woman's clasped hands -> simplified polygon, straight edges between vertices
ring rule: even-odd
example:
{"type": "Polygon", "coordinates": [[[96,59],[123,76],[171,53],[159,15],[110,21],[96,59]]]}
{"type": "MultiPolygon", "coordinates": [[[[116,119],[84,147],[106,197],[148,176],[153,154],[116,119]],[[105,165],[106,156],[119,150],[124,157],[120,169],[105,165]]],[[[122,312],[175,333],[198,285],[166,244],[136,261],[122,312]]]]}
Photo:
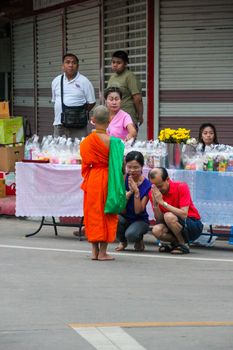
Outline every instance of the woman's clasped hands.
{"type": "Polygon", "coordinates": [[[128,184],[130,191],[135,193],[136,192],[138,191],[138,187],[137,184],[133,179],[131,175],[128,177],[128,184]]]}

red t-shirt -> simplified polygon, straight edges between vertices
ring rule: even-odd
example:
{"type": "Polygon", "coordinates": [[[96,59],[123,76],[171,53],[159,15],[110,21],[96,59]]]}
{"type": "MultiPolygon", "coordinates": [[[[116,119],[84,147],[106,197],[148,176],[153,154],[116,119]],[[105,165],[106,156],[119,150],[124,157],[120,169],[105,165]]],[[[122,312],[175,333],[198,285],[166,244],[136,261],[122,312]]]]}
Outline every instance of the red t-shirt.
{"type": "MultiPolygon", "coordinates": [[[[167,193],[166,194],[162,194],[163,200],[169,204],[177,208],[188,207],[189,207],[188,212],[188,217],[191,217],[200,220],[200,216],[197,209],[196,209],[194,205],[191,197],[189,188],[187,184],[183,182],[174,182],[170,180],[169,181],[169,189],[167,193]]],[[[163,214],[164,213],[168,211],[164,206],[159,205],[160,210],[163,214]]],[[[150,190],[149,196],[152,206],[153,208],[153,205],[152,194],[150,190]]]]}

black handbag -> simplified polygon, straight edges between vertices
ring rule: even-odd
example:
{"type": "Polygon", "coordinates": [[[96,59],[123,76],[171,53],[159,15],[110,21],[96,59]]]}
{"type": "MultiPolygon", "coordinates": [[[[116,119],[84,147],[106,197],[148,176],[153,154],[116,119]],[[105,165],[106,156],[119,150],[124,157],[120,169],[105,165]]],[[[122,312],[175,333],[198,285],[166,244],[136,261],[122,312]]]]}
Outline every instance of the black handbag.
{"type": "Polygon", "coordinates": [[[82,128],[86,126],[87,126],[88,120],[88,112],[86,108],[86,104],[82,106],[66,106],[63,102],[63,83],[64,75],[62,75],[61,80],[61,102],[62,106],[61,121],[62,125],[67,128],[82,128]]]}

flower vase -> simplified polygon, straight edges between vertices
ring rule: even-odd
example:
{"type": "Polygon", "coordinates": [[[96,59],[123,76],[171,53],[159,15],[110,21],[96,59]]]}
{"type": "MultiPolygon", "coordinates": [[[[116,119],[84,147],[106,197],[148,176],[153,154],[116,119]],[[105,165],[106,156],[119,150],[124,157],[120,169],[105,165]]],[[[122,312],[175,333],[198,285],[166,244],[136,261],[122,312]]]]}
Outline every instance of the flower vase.
{"type": "Polygon", "coordinates": [[[171,169],[181,169],[183,168],[182,157],[182,150],[183,144],[173,143],[167,143],[167,167],[171,169]]]}

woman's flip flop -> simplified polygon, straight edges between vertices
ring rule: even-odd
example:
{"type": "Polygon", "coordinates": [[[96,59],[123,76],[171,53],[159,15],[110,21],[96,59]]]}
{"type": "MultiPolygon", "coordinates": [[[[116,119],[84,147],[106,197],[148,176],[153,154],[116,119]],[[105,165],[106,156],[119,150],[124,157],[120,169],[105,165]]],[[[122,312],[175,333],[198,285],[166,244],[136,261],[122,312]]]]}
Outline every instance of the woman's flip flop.
{"type": "Polygon", "coordinates": [[[115,248],[116,251],[124,251],[127,246],[127,242],[120,242],[118,246],[118,247],[115,248]]]}

